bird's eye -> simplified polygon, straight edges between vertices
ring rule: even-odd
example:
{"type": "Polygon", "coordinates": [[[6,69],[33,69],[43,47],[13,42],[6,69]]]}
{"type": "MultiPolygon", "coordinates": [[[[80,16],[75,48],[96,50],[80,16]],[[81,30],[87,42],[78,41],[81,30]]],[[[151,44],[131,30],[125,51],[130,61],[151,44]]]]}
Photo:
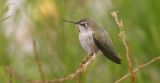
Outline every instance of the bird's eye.
{"type": "Polygon", "coordinates": [[[86,27],[86,24],[84,23],[79,24],[84,27],[86,27]]]}

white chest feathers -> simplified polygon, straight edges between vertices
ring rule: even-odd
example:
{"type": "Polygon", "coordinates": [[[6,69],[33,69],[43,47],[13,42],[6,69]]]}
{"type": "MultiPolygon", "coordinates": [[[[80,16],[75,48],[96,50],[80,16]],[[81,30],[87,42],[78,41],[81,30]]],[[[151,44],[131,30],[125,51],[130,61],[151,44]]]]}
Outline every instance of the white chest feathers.
{"type": "Polygon", "coordinates": [[[97,48],[94,41],[92,34],[92,31],[83,31],[79,33],[79,39],[82,46],[88,53],[95,52],[97,52],[97,48]]]}

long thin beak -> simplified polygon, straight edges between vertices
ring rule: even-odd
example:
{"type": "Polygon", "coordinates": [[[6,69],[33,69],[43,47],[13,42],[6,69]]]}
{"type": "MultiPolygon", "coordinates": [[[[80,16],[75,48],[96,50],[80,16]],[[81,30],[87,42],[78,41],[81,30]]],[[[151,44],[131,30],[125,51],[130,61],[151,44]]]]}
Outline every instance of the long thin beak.
{"type": "Polygon", "coordinates": [[[66,20],[62,20],[62,21],[71,23],[78,24],[77,22],[70,21],[66,20]]]}

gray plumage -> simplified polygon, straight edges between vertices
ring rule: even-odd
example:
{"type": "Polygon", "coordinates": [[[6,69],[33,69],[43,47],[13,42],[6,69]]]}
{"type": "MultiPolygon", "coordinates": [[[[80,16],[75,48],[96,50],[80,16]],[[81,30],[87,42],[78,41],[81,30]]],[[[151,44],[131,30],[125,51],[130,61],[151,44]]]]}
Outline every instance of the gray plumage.
{"type": "Polygon", "coordinates": [[[114,49],[113,46],[112,42],[107,32],[102,30],[98,30],[100,31],[95,32],[92,34],[93,36],[94,41],[97,47],[100,49],[104,56],[105,56],[114,62],[120,64],[121,63],[119,58],[114,49]]]}
{"type": "MultiPolygon", "coordinates": [[[[82,46],[88,53],[94,53],[92,52],[97,53],[99,51],[101,51],[103,54],[105,56],[111,60],[112,61],[118,64],[120,64],[121,63],[119,58],[115,51],[111,40],[107,32],[98,26],[95,22],[95,21],[89,18],[85,18],[81,19],[81,20],[77,22],[73,22],[71,23],[75,23],[77,26],[79,30],[79,39],[82,46]]],[[[66,22],[70,22],[72,21],[68,21],[66,22]]]]}

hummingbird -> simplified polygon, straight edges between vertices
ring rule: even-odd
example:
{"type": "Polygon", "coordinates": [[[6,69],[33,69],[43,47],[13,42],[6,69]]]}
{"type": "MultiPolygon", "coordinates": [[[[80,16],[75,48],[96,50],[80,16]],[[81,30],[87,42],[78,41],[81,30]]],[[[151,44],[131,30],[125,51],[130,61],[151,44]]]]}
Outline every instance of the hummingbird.
{"type": "Polygon", "coordinates": [[[112,40],[110,38],[108,33],[103,29],[99,27],[93,19],[89,18],[84,18],[76,22],[67,20],[63,20],[63,21],[72,23],[77,25],[79,32],[79,40],[81,45],[84,49],[85,50],[90,54],[91,53],[98,53],[96,52],[101,51],[104,56],[108,58],[112,61],[118,64],[121,64],[121,61],[116,52],[112,43],[112,40]]]}

